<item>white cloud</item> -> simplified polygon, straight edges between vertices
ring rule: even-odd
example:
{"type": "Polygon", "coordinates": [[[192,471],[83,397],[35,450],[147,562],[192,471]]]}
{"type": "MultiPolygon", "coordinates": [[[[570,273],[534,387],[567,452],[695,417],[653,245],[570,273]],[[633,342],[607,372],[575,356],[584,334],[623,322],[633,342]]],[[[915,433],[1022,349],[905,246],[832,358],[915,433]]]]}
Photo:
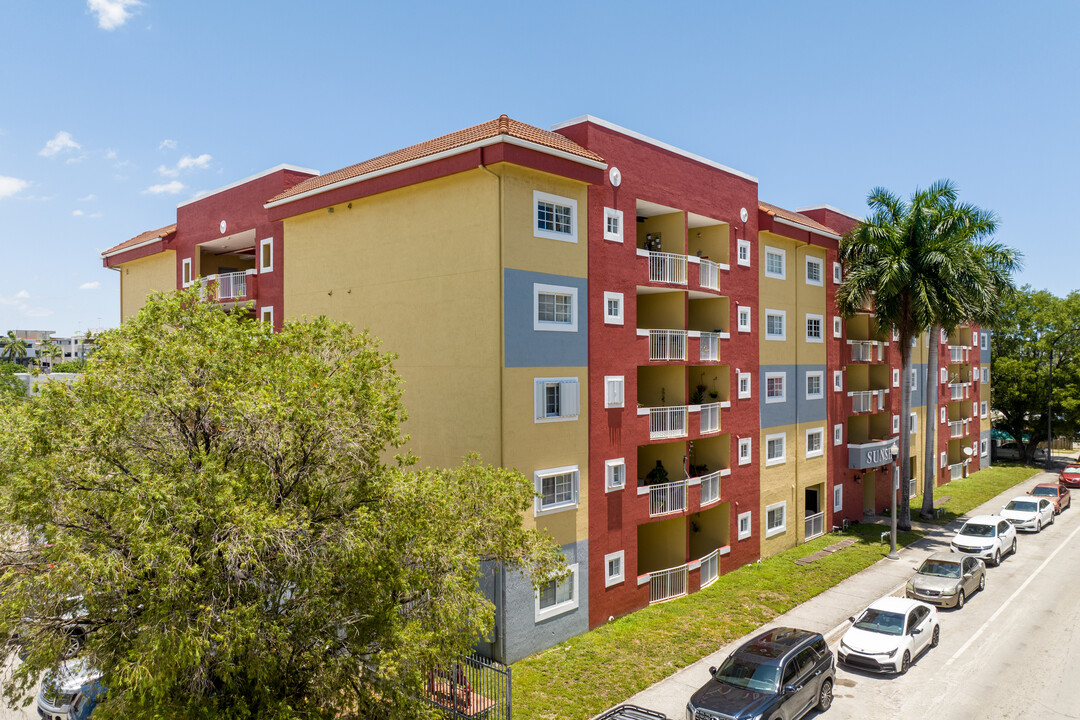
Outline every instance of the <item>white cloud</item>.
{"type": "Polygon", "coordinates": [[[162,194],[177,194],[185,189],[185,185],[177,180],[175,180],[168,183],[154,185],[146,189],[144,193],[157,195],[162,194]]]}
{"type": "Polygon", "coordinates": [[[106,160],[113,160],[117,158],[117,152],[111,149],[107,150],[104,156],[106,160]]]}
{"type": "Polygon", "coordinates": [[[99,289],[101,285],[99,281],[93,281],[81,284],[79,287],[80,290],[95,290],[99,289]]]}
{"type": "Polygon", "coordinates": [[[205,169],[209,164],[212,158],[211,155],[203,153],[197,157],[185,156],[178,162],[177,169],[205,169]]]}
{"type": "Polygon", "coordinates": [[[169,168],[161,164],[156,170],[159,174],[165,177],[177,177],[179,174],[179,170],[174,168],[169,168]]]}
{"type": "Polygon", "coordinates": [[[6,176],[0,176],[0,199],[14,195],[20,192],[24,189],[29,186],[28,182],[18,178],[6,176]]]}
{"type": "Polygon", "coordinates": [[[59,131],[52,140],[48,141],[43,149],[39,151],[39,155],[46,157],[51,157],[63,151],[70,150],[77,150],[81,149],[81,145],[74,140],[71,134],[65,131],[59,131]]]}
{"type": "Polygon", "coordinates": [[[87,0],[88,9],[97,15],[99,28],[110,31],[122,26],[132,15],[130,8],[135,8],[144,4],[139,0],[87,0]]]}
{"type": "Polygon", "coordinates": [[[45,317],[53,314],[53,310],[46,308],[32,305],[26,302],[32,296],[25,290],[21,290],[13,296],[8,297],[0,296],[0,305],[12,306],[18,312],[24,316],[29,317],[45,317]]]}
{"type": "Polygon", "coordinates": [[[96,200],[97,198],[95,194],[91,193],[84,197],[78,199],[79,202],[90,202],[96,200]]]}
{"type": "Polygon", "coordinates": [[[81,210],[74,210],[72,214],[73,216],[78,217],[85,215],[83,214],[85,213],[81,210]]]}
{"type": "Polygon", "coordinates": [[[177,141],[170,139],[166,139],[160,142],[158,150],[167,149],[176,149],[177,145],[177,141]]]}
{"type": "Polygon", "coordinates": [[[20,290],[15,296],[15,298],[20,299],[29,299],[30,297],[29,293],[24,290],[20,290]]]}

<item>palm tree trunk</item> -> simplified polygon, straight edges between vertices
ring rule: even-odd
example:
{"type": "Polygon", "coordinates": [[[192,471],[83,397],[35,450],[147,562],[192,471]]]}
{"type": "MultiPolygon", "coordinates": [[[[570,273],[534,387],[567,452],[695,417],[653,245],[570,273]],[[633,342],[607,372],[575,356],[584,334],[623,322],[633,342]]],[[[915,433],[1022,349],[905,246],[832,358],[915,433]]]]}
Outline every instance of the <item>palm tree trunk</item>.
{"type": "Polygon", "coordinates": [[[920,516],[925,520],[933,519],[934,507],[933,491],[936,483],[935,442],[939,426],[937,415],[937,400],[940,389],[940,381],[938,377],[939,351],[941,328],[933,325],[929,331],[930,341],[925,385],[927,397],[924,427],[925,436],[924,457],[924,491],[920,516]]]}
{"type": "MultiPolygon", "coordinates": [[[[897,527],[902,530],[911,530],[910,505],[910,423],[911,401],[911,363],[912,359],[911,334],[901,333],[899,340],[901,346],[901,380],[900,384],[901,402],[899,451],[900,473],[900,497],[897,515],[897,527]]],[[[892,501],[895,501],[894,479],[890,475],[889,482],[892,501]]]]}

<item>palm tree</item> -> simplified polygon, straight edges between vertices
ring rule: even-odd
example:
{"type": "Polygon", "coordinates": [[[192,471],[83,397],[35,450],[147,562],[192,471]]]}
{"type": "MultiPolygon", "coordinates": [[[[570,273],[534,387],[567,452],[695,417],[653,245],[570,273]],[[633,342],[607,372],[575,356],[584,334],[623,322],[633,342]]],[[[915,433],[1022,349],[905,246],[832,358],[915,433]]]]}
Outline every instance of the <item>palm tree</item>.
{"type": "Polygon", "coordinates": [[[14,331],[9,330],[6,337],[0,338],[0,357],[11,362],[16,362],[25,359],[27,351],[27,343],[25,339],[17,337],[14,331]]]}
{"type": "Polygon", "coordinates": [[[47,339],[37,348],[36,355],[39,361],[39,368],[41,365],[41,359],[49,359],[49,371],[51,372],[57,358],[62,357],[62,351],[59,346],[50,339],[47,339]]]}

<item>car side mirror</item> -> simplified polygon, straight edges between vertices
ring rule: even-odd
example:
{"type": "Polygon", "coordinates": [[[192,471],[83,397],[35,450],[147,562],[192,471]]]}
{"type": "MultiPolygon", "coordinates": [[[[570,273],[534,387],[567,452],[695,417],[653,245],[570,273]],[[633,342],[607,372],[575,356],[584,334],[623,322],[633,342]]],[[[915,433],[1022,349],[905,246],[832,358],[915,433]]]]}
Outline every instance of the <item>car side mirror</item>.
{"type": "Polygon", "coordinates": [[[914,635],[920,634],[922,632],[922,628],[915,628],[911,630],[911,634],[914,635]]]}
{"type": "Polygon", "coordinates": [[[710,676],[715,676],[716,670],[717,672],[717,667],[713,666],[709,667],[709,672],[710,676]]]}
{"type": "Polygon", "coordinates": [[[848,621],[853,624],[855,623],[855,618],[852,616],[848,618],[848,621]]]}
{"type": "Polygon", "coordinates": [[[794,685],[789,684],[789,685],[784,686],[783,690],[783,694],[792,694],[797,692],[798,688],[794,685]]]}

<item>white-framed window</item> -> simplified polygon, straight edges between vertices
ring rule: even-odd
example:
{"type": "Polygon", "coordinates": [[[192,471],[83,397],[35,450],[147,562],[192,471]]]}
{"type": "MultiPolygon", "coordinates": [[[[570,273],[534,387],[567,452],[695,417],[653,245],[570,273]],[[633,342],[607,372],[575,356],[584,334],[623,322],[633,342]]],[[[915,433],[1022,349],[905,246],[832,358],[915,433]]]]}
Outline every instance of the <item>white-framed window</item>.
{"type": "Polygon", "coordinates": [[[623,293],[609,292],[604,291],[605,311],[605,324],[624,325],[624,297],[623,293]]]}
{"type": "Polygon", "coordinates": [[[765,309],[766,333],[766,340],[786,340],[786,332],[785,327],[786,315],[786,311],[765,309]]]}
{"type": "Polygon", "coordinates": [[[916,433],[918,428],[918,417],[915,412],[911,412],[909,417],[910,427],[909,431],[911,435],[912,434],[916,433]]]}
{"type": "Polygon", "coordinates": [[[943,384],[947,383],[948,375],[947,368],[940,368],[940,383],[943,384]]]}
{"type": "Polygon", "coordinates": [[[980,333],[981,345],[981,350],[989,350],[989,335],[985,332],[980,333]]]}
{"type": "Polygon", "coordinates": [[[534,378],[534,422],[547,422],[576,419],[579,414],[579,384],[577,378],[534,378]]]}
{"type": "Polygon", "coordinates": [[[833,490],[833,512],[841,512],[843,509],[843,486],[839,484],[835,484],[833,490]]]}
{"type": "Polygon", "coordinates": [[[940,332],[940,340],[941,344],[947,344],[948,340],[948,333],[943,327],[940,332]]]}
{"type": "Polygon", "coordinates": [[[737,306],[737,328],[739,332],[751,332],[751,308],[747,306],[737,306]]]}
{"type": "Polygon", "coordinates": [[[976,416],[978,414],[979,410],[979,402],[977,401],[973,401],[972,404],[972,416],[976,416]]]}
{"type": "Polygon", "coordinates": [[[911,382],[910,389],[911,392],[915,392],[917,389],[917,378],[918,378],[916,369],[911,369],[910,382],[911,382]]]}
{"type": "Polygon", "coordinates": [[[786,250],[767,246],[765,248],[765,276],[770,278],[781,279],[786,279],[786,250]]]}
{"type": "Polygon", "coordinates": [[[892,330],[892,341],[894,342],[898,342],[899,340],[899,333],[898,329],[894,328],[892,330]]]}
{"type": "Polygon", "coordinates": [[[751,537],[752,533],[752,511],[749,511],[738,514],[738,540],[745,540],[751,537]]]}
{"type": "Polygon", "coordinates": [[[619,458],[605,461],[605,487],[606,491],[618,490],[625,487],[625,458],[619,458]]]}
{"type": "Polygon", "coordinates": [[[538,496],[535,503],[535,516],[547,513],[575,508],[579,505],[579,493],[580,473],[577,465],[553,468],[536,471],[534,477],[535,489],[538,496]]]}
{"type": "Polygon", "coordinates": [[[810,285],[819,286],[823,286],[823,274],[824,260],[821,258],[807,255],[805,259],[805,269],[806,283],[810,285]]]}
{"type": "Polygon", "coordinates": [[[737,264],[743,266],[751,266],[751,252],[750,241],[743,239],[737,239],[737,264]]]}
{"type": "Polygon", "coordinates": [[[748,437],[744,438],[740,438],[738,442],[738,465],[744,465],[752,463],[752,438],[748,437]]]}
{"type": "Polygon", "coordinates": [[[833,385],[834,391],[839,392],[843,392],[843,378],[842,371],[836,369],[833,373],[833,385]]]}
{"type": "Polygon", "coordinates": [[[838,316],[832,317],[833,330],[833,334],[834,338],[842,338],[842,319],[838,316]]]}
{"type": "Polygon", "coordinates": [[[193,281],[192,266],[192,258],[184,258],[182,261],[182,286],[186,288],[191,285],[193,281]]]}
{"type": "Polygon", "coordinates": [[[900,369],[893,369],[892,374],[892,385],[894,388],[899,387],[900,383],[900,369]]]}
{"type": "Polygon", "coordinates": [[[833,438],[834,446],[839,446],[843,444],[843,424],[836,424],[833,428],[833,438]]]}
{"type": "Polygon", "coordinates": [[[806,430],[805,438],[806,448],[806,458],[821,457],[824,453],[824,428],[815,428],[806,430]]]}
{"type": "Polygon", "coordinates": [[[766,538],[771,537],[786,531],[786,501],[766,506],[766,538]]]}
{"type": "Polygon", "coordinates": [[[941,452],[940,457],[940,467],[943,468],[947,467],[947,452],[941,452]]]}
{"type": "Polygon", "coordinates": [[[610,241],[623,243],[623,211],[605,207],[604,210],[604,239],[610,241]]]}
{"type": "Polygon", "coordinates": [[[769,466],[786,463],[786,433],[781,432],[773,434],[766,435],[766,466],[769,466]]]}
{"type": "Polygon", "coordinates": [[[752,397],[752,392],[751,373],[747,372],[739,372],[737,376],[738,388],[738,399],[746,399],[752,397]]]}
{"type": "Polygon", "coordinates": [[[833,262],[832,266],[833,268],[833,280],[834,284],[840,284],[842,281],[842,268],[841,263],[837,262],[833,262]]]}
{"type": "Polygon", "coordinates": [[[988,401],[980,401],[980,418],[988,418],[988,401]]]}
{"type": "Polygon", "coordinates": [[[533,315],[535,331],[549,331],[576,332],[578,324],[577,301],[577,288],[573,287],[533,283],[533,315]]]}
{"type": "Polygon", "coordinates": [[[823,316],[818,314],[806,314],[805,318],[806,324],[806,338],[807,342],[811,342],[818,343],[823,342],[823,316]]]}
{"type": "Polygon", "coordinates": [[[269,306],[260,308],[260,320],[269,324],[273,325],[274,319],[273,310],[273,306],[269,306]]]}
{"type": "Polygon", "coordinates": [[[900,429],[900,419],[898,415],[892,415],[892,433],[899,433],[900,429]]]}
{"type": "Polygon", "coordinates": [[[808,371],[806,374],[806,399],[810,400],[815,399],[821,399],[824,397],[823,386],[823,379],[824,371],[808,371]]]}
{"type": "Polygon", "coordinates": [[[980,441],[980,456],[984,457],[988,456],[988,441],[984,439],[980,441]]]}
{"type": "Polygon", "coordinates": [[[947,410],[944,406],[940,408],[940,423],[944,425],[947,421],[947,410]]]}
{"type": "Polygon", "coordinates": [[[786,402],[786,372],[774,372],[765,374],[766,390],[765,403],[779,403],[786,402]]]}
{"type": "Polygon", "coordinates": [[[535,621],[539,622],[577,609],[579,605],[578,574],[578,564],[574,563],[567,568],[568,574],[561,580],[552,580],[542,585],[536,593],[535,604],[535,621]]]}
{"type": "Polygon", "coordinates": [[[264,273],[273,271],[273,238],[260,240],[259,251],[259,272],[264,273]]]}
{"type": "Polygon", "coordinates": [[[577,242],[577,205],[576,200],[534,190],[533,194],[534,206],[534,237],[571,242],[577,242]]]}
{"type": "Polygon", "coordinates": [[[625,551],[621,550],[616,552],[605,555],[605,586],[609,587],[623,582],[625,578],[625,551]]]}
{"type": "Polygon", "coordinates": [[[624,407],[624,376],[605,376],[605,408],[617,408],[624,407]]]}
{"type": "Polygon", "coordinates": [[[981,367],[981,382],[985,384],[990,382],[990,368],[985,366],[981,367]]]}

